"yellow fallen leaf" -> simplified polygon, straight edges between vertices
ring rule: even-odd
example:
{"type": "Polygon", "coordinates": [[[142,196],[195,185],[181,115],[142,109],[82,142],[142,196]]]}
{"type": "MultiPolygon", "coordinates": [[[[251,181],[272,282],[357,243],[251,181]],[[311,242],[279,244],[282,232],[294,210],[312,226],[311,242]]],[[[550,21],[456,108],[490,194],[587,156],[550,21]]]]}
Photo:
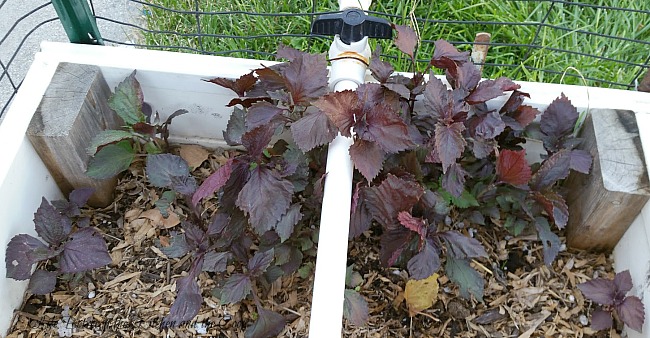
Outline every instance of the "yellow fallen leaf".
{"type": "Polygon", "coordinates": [[[438,274],[434,273],[434,274],[425,279],[419,280],[409,280],[406,285],[404,296],[409,309],[409,315],[413,318],[417,313],[429,308],[434,304],[437,299],[439,288],[438,279],[438,274]]]}
{"type": "Polygon", "coordinates": [[[196,168],[200,166],[204,161],[208,159],[210,152],[201,146],[185,144],[180,146],[180,155],[188,164],[192,168],[196,168]]]}

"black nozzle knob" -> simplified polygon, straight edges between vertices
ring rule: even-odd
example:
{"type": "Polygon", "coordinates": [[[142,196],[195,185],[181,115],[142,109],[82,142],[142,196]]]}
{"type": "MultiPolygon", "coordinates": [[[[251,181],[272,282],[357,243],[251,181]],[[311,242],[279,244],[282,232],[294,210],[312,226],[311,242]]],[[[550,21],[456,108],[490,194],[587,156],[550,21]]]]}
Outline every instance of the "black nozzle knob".
{"type": "Polygon", "coordinates": [[[349,45],[353,42],[361,41],[364,37],[388,39],[392,39],[392,28],[390,23],[386,20],[381,18],[369,16],[363,11],[359,9],[347,9],[340,13],[325,14],[318,17],[313,23],[311,30],[311,34],[328,35],[333,36],[338,34],[342,42],[349,45]]]}

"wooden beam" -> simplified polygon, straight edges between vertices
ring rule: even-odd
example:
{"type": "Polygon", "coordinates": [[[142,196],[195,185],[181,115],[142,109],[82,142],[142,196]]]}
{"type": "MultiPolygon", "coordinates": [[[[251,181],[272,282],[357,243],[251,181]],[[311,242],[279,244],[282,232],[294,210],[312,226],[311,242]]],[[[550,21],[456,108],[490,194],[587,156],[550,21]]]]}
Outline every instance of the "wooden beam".
{"type": "Polygon", "coordinates": [[[570,215],[566,233],[568,245],[575,248],[597,251],[611,251],[650,198],[650,183],[648,177],[648,169],[645,159],[635,113],[627,110],[594,109],[586,118],[581,135],[585,139],[581,148],[590,152],[593,157],[593,165],[591,175],[572,173],[565,183],[568,193],[567,200],[570,215]]]}
{"type": "Polygon", "coordinates": [[[481,32],[476,34],[474,43],[471,54],[471,58],[472,62],[476,64],[476,66],[479,70],[482,73],[487,56],[490,45],[489,44],[491,40],[491,34],[485,32],[481,32]]]}
{"type": "Polygon", "coordinates": [[[108,106],[108,101],[111,91],[97,66],[66,63],[61,63],[53,77],[30,123],[27,134],[35,149],[51,173],[62,192],[67,195],[75,188],[86,187],[93,187],[96,191],[89,201],[89,205],[101,207],[109,205],[113,200],[113,193],[117,179],[100,180],[92,179],[85,174],[89,158],[86,149],[94,136],[104,129],[115,129],[124,124],[108,106]]]}

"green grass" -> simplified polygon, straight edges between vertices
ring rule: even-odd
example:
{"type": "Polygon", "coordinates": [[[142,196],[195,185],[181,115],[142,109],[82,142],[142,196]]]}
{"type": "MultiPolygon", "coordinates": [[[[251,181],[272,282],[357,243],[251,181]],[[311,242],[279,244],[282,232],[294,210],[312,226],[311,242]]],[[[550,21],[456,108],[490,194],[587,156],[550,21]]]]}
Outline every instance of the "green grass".
{"type": "MultiPolygon", "coordinates": [[[[606,81],[629,84],[640,69],[640,67],[555,50],[572,51],[640,64],[644,63],[650,52],[650,46],[577,32],[579,30],[637,40],[650,41],[650,14],[573,6],[555,3],[552,8],[550,2],[490,0],[480,1],[456,0],[438,1],[392,0],[388,1],[375,1],[371,10],[398,16],[390,19],[395,23],[413,25],[408,16],[412,10],[417,18],[427,19],[482,22],[475,24],[437,23],[418,20],[417,24],[423,41],[416,56],[421,60],[427,60],[433,54],[433,41],[440,38],[457,43],[472,42],[476,33],[484,31],[492,34],[492,43],[507,44],[534,44],[542,47],[530,48],[523,46],[492,46],[487,56],[487,63],[510,65],[512,67],[486,66],[484,77],[508,76],[518,80],[559,83],[563,72],[568,71],[562,83],[583,84],[583,80],[570,67],[577,68],[584,77],[597,80],[587,80],[587,85],[609,87],[622,87],[609,85],[606,81]],[[485,22],[537,23],[542,21],[550,7],[551,11],[546,21],[551,27],[542,27],[533,42],[538,26],[491,25],[485,22]],[[558,73],[542,72],[539,68],[558,73]]],[[[310,20],[308,16],[281,17],[255,16],[241,14],[203,15],[199,18],[202,33],[229,35],[245,38],[211,37],[187,37],[171,34],[145,34],[146,44],[161,46],[182,46],[195,49],[202,49],[234,57],[252,57],[251,51],[273,53],[280,42],[309,52],[326,52],[331,44],[328,40],[285,36],[257,38],[253,36],[271,34],[305,34],[309,32],[310,20]],[[228,52],[242,49],[245,52],[228,52]]],[[[260,13],[309,13],[312,9],[312,0],[199,0],[199,10],[211,12],[239,10],[260,13]]],[[[150,7],[147,24],[150,29],[192,34],[198,31],[196,15],[175,13],[150,7]]],[[[594,4],[650,11],[650,1],[628,0],[593,0],[594,4]]],[[[408,60],[388,41],[379,41],[386,55],[393,57],[397,70],[410,71],[408,60]]],[[[195,0],[150,0],[156,4],[179,10],[195,10],[195,0]]],[[[336,1],[328,0],[316,2],[316,12],[330,11],[338,7],[336,1]]],[[[460,50],[471,50],[471,45],[459,45],[460,50]]],[[[253,55],[257,58],[273,59],[270,55],[253,55]]],[[[422,70],[426,64],[422,63],[417,66],[422,70]]]]}

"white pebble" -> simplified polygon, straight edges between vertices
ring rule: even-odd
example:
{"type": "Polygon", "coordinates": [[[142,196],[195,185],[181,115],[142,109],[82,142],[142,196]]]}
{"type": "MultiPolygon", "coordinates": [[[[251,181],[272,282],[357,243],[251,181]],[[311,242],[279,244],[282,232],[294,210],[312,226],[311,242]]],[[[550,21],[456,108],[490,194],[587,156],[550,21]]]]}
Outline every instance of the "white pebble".
{"type": "Polygon", "coordinates": [[[198,334],[207,334],[207,325],[204,323],[195,323],[195,329],[198,334]]]}
{"type": "Polygon", "coordinates": [[[95,291],[90,291],[88,294],[88,298],[91,299],[93,299],[96,295],[95,291]]]}
{"type": "Polygon", "coordinates": [[[569,302],[573,303],[574,301],[575,303],[575,297],[573,295],[569,295],[569,302]]]}
{"type": "Polygon", "coordinates": [[[588,325],[588,321],[587,317],[583,314],[579,316],[579,322],[582,324],[580,325],[586,326],[588,325]]]}

